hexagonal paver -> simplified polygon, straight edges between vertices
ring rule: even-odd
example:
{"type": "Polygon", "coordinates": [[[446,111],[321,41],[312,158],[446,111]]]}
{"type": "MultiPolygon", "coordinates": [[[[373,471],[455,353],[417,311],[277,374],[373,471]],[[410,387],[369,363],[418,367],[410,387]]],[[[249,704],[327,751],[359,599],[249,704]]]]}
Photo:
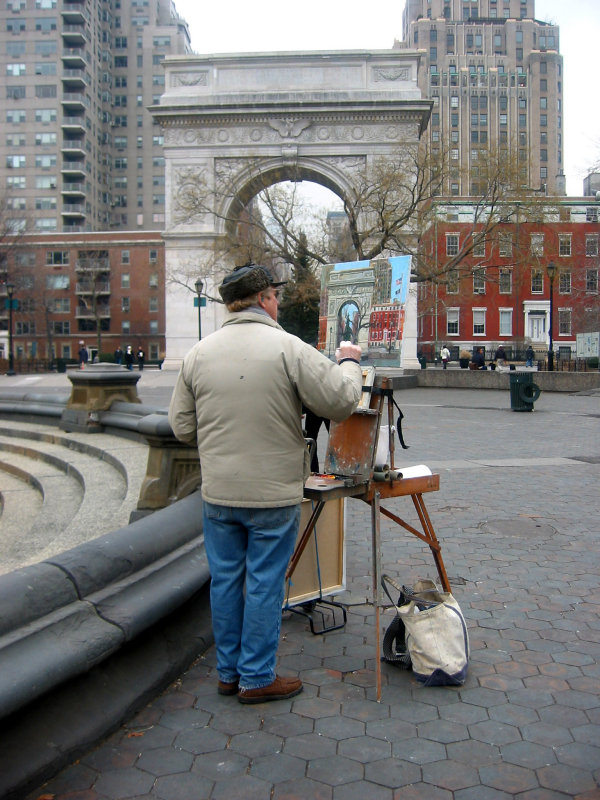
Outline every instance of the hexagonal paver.
{"type": "Polygon", "coordinates": [[[423,765],[423,781],[451,791],[455,791],[477,785],[480,783],[478,774],[476,770],[462,763],[450,759],[423,765]]]}
{"type": "Polygon", "coordinates": [[[175,740],[175,746],[194,754],[197,755],[208,752],[222,750],[227,746],[228,740],[227,736],[210,728],[185,730],[178,734],[175,740]]]}
{"type": "Polygon", "coordinates": [[[521,730],[523,739],[552,747],[558,746],[572,741],[572,737],[567,728],[564,728],[544,722],[539,722],[529,725],[523,726],[521,730]]]}
{"type": "Polygon", "coordinates": [[[144,752],[136,763],[136,767],[150,773],[151,775],[158,776],[188,771],[192,765],[193,759],[193,755],[186,751],[168,747],[170,748],[157,748],[144,752]]]}
{"type": "Polygon", "coordinates": [[[179,774],[165,776],[158,778],[153,789],[153,794],[162,800],[203,800],[210,795],[213,784],[210,780],[191,773],[177,773],[179,774]]]}
{"type": "Polygon", "coordinates": [[[367,735],[377,738],[384,739],[391,742],[395,742],[416,737],[417,733],[417,727],[412,723],[395,718],[390,719],[383,719],[370,721],[366,723],[366,731],[367,735]]]}
{"type": "Polygon", "coordinates": [[[518,741],[522,738],[518,728],[514,726],[492,720],[488,720],[469,726],[469,730],[470,734],[474,739],[491,744],[498,745],[506,744],[513,741],[518,741]]]}
{"type": "Polygon", "coordinates": [[[362,701],[351,701],[342,703],[342,715],[360,720],[366,721],[390,717],[390,707],[386,704],[366,700],[362,701]]]}
{"type": "Polygon", "coordinates": [[[339,756],[330,756],[330,757],[319,759],[314,759],[309,762],[307,770],[307,777],[331,786],[335,786],[356,781],[361,780],[363,776],[363,766],[355,760],[339,756]]]}
{"type": "Polygon", "coordinates": [[[234,777],[219,781],[215,784],[211,796],[211,800],[232,800],[232,798],[242,798],[245,800],[268,800],[271,796],[271,784],[251,775],[243,775],[245,776],[234,777]]]}
{"type": "Polygon", "coordinates": [[[384,740],[367,736],[362,736],[343,740],[339,743],[338,750],[340,754],[364,764],[364,763],[389,757],[391,754],[391,744],[384,740]]]}
{"type": "Polygon", "coordinates": [[[306,769],[306,761],[283,753],[278,753],[267,756],[260,757],[253,759],[250,769],[250,774],[265,781],[272,783],[276,783],[293,778],[300,778],[304,777],[306,769]]]}
{"type": "Polygon", "coordinates": [[[267,732],[259,730],[233,736],[229,743],[229,749],[239,753],[252,759],[257,757],[270,755],[281,751],[283,743],[283,738],[267,732]]]}
{"type": "Polygon", "coordinates": [[[476,786],[461,790],[454,793],[454,800],[513,800],[513,795],[507,793],[484,785],[476,786]]]}
{"type": "Polygon", "coordinates": [[[561,763],[589,770],[591,767],[600,766],[600,747],[590,745],[579,742],[574,742],[559,747],[555,749],[556,758],[561,763]]]}
{"type": "Polygon", "coordinates": [[[551,764],[556,763],[556,758],[552,748],[538,744],[526,741],[509,743],[501,748],[502,758],[506,762],[525,767],[534,769],[551,764]]]}
{"type": "Polygon", "coordinates": [[[412,764],[395,757],[384,759],[365,764],[365,778],[370,781],[393,789],[419,781],[421,777],[421,770],[416,764],[412,764]]]}
{"type": "Polygon", "coordinates": [[[393,755],[403,760],[420,765],[427,763],[446,759],[446,753],[445,747],[439,743],[423,739],[415,738],[393,743],[393,755]]]}
{"type": "Polygon", "coordinates": [[[193,763],[192,772],[205,777],[214,781],[227,777],[245,774],[250,763],[248,758],[238,753],[233,752],[229,750],[224,750],[218,753],[212,752],[196,756],[193,763]]]}
{"type": "Polygon", "coordinates": [[[155,781],[155,777],[146,772],[132,768],[128,768],[119,770],[105,771],[100,775],[94,786],[95,790],[100,796],[104,795],[110,798],[119,798],[119,800],[145,794],[150,791],[155,781]]]}
{"type": "Polygon", "coordinates": [[[296,714],[317,719],[328,716],[334,716],[338,714],[340,710],[340,706],[339,702],[330,701],[319,697],[306,697],[295,701],[293,710],[296,714]]]}
{"type": "Polygon", "coordinates": [[[370,800],[392,800],[392,790],[376,784],[362,781],[358,782],[350,783],[340,786],[334,787],[333,794],[333,800],[365,800],[367,797],[370,800]]]}
{"type": "Polygon", "coordinates": [[[276,785],[273,790],[272,800],[332,800],[333,790],[331,786],[313,780],[309,778],[303,778],[298,780],[284,782],[276,785]]]}
{"type": "Polygon", "coordinates": [[[555,764],[538,770],[539,783],[543,786],[559,791],[561,791],[571,797],[597,788],[596,783],[589,771],[580,769],[563,764],[555,764]]]}
{"type": "Polygon", "coordinates": [[[315,725],[314,729],[316,733],[324,735],[332,739],[340,740],[364,735],[366,724],[361,721],[339,716],[341,717],[328,717],[315,721],[315,725]]]}
{"type": "Polygon", "coordinates": [[[449,758],[474,767],[479,767],[486,764],[497,763],[501,761],[500,749],[496,746],[487,743],[474,740],[467,740],[448,744],[446,750],[449,758]]]}
{"type": "Polygon", "coordinates": [[[415,782],[410,785],[399,788],[394,794],[394,800],[452,800],[453,793],[439,787],[436,787],[428,783],[420,782],[415,782]]]}
{"type": "Polygon", "coordinates": [[[513,795],[536,787],[538,783],[534,770],[511,764],[502,763],[482,767],[479,771],[482,783],[496,789],[513,795]]]}
{"type": "Polygon", "coordinates": [[[438,720],[440,719],[418,724],[418,733],[420,737],[447,744],[447,743],[459,741],[468,738],[469,734],[466,726],[446,720],[438,720]]]}
{"type": "Polygon", "coordinates": [[[293,755],[307,760],[336,754],[337,742],[327,737],[318,735],[317,733],[311,733],[286,738],[284,742],[283,749],[286,754],[293,755]]]}
{"type": "Polygon", "coordinates": [[[507,700],[504,691],[496,691],[491,689],[476,688],[472,689],[466,689],[461,691],[460,695],[463,702],[487,708],[498,705],[505,704],[507,700]]]}

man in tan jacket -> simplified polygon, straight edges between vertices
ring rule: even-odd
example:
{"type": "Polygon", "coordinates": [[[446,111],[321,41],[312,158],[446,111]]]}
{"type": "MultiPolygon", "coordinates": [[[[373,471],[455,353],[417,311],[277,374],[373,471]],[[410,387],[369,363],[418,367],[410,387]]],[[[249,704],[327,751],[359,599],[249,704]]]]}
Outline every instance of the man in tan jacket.
{"type": "Polygon", "coordinates": [[[344,341],[336,353],[338,365],[277,325],[278,286],[267,268],[249,264],[228,274],[218,289],[229,312],[220,330],[197,343],[185,357],[171,400],[169,420],[177,438],[198,447],[202,473],[203,531],[211,575],[211,610],[217,654],[218,692],[227,695],[237,694],[241,703],[255,703],[292,697],[303,689],[300,679],[276,676],[275,665],[280,629],[285,573],[297,536],[304,482],[309,472],[309,457],[301,427],[302,403],[321,416],[341,422],[354,411],[362,393],[361,348],[344,341]]]}

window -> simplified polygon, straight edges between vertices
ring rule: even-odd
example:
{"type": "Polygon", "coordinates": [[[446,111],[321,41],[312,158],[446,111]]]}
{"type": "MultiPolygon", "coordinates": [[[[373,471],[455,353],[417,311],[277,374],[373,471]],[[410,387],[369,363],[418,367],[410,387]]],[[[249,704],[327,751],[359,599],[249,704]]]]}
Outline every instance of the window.
{"type": "Polygon", "coordinates": [[[559,294],[571,294],[571,270],[561,270],[559,274],[559,294]]]}
{"type": "Polygon", "coordinates": [[[11,210],[22,211],[26,209],[26,199],[22,197],[10,197],[5,200],[7,209],[11,210]]]}
{"type": "Polygon", "coordinates": [[[158,251],[155,249],[150,249],[149,252],[149,262],[152,263],[156,263],[158,259],[158,251]]]}
{"type": "Polygon", "coordinates": [[[152,295],[149,299],[149,312],[154,313],[154,312],[158,312],[159,308],[158,307],[158,297],[152,295]]]}
{"type": "Polygon", "coordinates": [[[598,234],[587,234],[586,237],[586,256],[598,256],[598,234]]]}
{"type": "Polygon", "coordinates": [[[154,272],[149,274],[149,288],[158,288],[158,273],[154,272]]]}
{"type": "Polygon", "coordinates": [[[35,335],[36,332],[35,323],[30,321],[16,321],[16,335],[35,335]]]}
{"type": "Polygon", "coordinates": [[[446,234],[446,255],[451,256],[458,255],[459,249],[459,234],[446,234]]]}
{"type": "Polygon", "coordinates": [[[37,197],[35,200],[35,206],[36,210],[51,210],[56,209],[57,205],[56,197],[37,197]]]}
{"type": "Polygon", "coordinates": [[[559,255],[564,257],[571,256],[571,234],[559,234],[559,255]]]}
{"type": "Polygon", "coordinates": [[[55,335],[70,335],[70,321],[53,321],[52,324],[52,330],[55,335]]]}
{"type": "Polygon", "coordinates": [[[127,313],[130,311],[130,298],[127,296],[123,296],[121,300],[121,308],[122,312],[127,313]]]}
{"type": "Polygon", "coordinates": [[[25,155],[16,155],[12,156],[6,156],[6,167],[10,169],[22,168],[26,166],[26,159],[25,155]]]}
{"type": "Polygon", "coordinates": [[[69,289],[70,280],[68,275],[46,275],[46,288],[51,290],[54,289],[69,289]]]}
{"type": "Polygon", "coordinates": [[[486,309],[473,309],[473,335],[485,335],[485,327],[486,309]]]}
{"type": "Polygon", "coordinates": [[[542,270],[535,268],[531,270],[531,294],[539,294],[543,293],[543,274],[542,270]]]}
{"type": "Polygon", "coordinates": [[[473,271],[473,293],[478,294],[485,294],[485,269],[478,269],[473,271]]]}
{"type": "Polygon", "coordinates": [[[486,250],[486,242],[484,237],[478,240],[476,238],[477,234],[472,234],[474,240],[473,244],[472,255],[477,258],[485,258],[486,250]]]}
{"type": "Polygon", "coordinates": [[[598,269],[586,269],[586,292],[594,293],[598,292],[598,269]]]}
{"type": "Polygon", "coordinates": [[[26,189],[26,180],[25,176],[8,176],[6,179],[6,184],[7,188],[14,189],[26,189]]]}
{"type": "Polygon", "coordinates": [[[56,146],[57,138],[56,133],[46,132],[48,133],[37,133],[35,136],[35,146],[56,146]]]}
{"type": "Polygon", "coordinates": [[[543,127],[547,127],[547,115],[545,114],[540,114],[540,126],[543,127]]]}
{"type": "Polygon", "coordinates": [[[24,99],[26,96],[26,86],[7,86],[6,93],[7,99],[14,99],[12,100],[24,99]]]}
{"type": "Polygon", "coordinates": [[[150,333],[154,335],[158,334],[158,321],[156,320],[150,320],[149,325],[149,329],[150,333]]]}
{"type": "Polygon", "coordinates": [[[40,155],[35,157],[35,166],[44,169],[48,169],[56,166],[57,160],[56,155],[40,155]]]}
{"type": "Polygon", "coordinates": [[[121,253],[121,263],[124,264],[129,264],[130,262],[130,251],[128,250],[122,250],[121,253]]]}
{"type": "Polygon", "coordinates": [[[6,137],[6,145],[9,147],[24,147],[26,144],[26,139],[25,134],[19,133],[14,134],[8,134],[6,137]]]}
{"type": "Polygon", "coordinates": [[[26,65],[23,63],[8,63],[6,66],[6,74],[13,77],[17,77],[26,74],[26,65]]]}
{"type": "Polygon", "coordinates": [[[121,330],[123,334],[128,335],[130,334],[130,322],[128,321],[123,321],[121,325],[121,330]]]}
{"type": "Polygon", "coordinates": [[[56,109],[37,109],[35,112],[35,121],[44,124],[48,124],[56,121],[57,117],[56,109]]]}
{"type": "Polygon", "coordinates": [[[498,238],[499,244],[499,255],[502,257],[512,257],[512,235],[507,233],[501,233],[498,238]]]}
{"type": "Polygon", "coordinates": [[[586,222],[598,222],[598,207],[587,207],[586,210],[586,222]]]}
{"type": "Polygon", "coordinates": [[[459,309],[447,309],[447,335],[459,335],[459,309]]]}
{"type": "Polygon", "coordinates": [[[535,234],[531,234],[531,241],[530,250],[532,255],[542,256],[544,252],[544,234],[537,233],[535,234]]]}
{"type": "Polygon", "coordinates": [[[57,189],[57,180],[56,176],[36,176],[35,181],[35,189],[57,189]]]}
{"type": "Polygon", "coordinates": [[[26,112],[23,110],[10,110],[6,112],[6,122],[12,124],[20,124],[26,122],[26,112]]]}
{"type": "Polygon", "coordinates": [[[36,230],[45,231],[57,230],[57,222],[56,218],[38,218],[35,222],[35,226],[36,230]]]}
{"type": "Polygon", "coordinates": [[[571,309],[567,308],[558,309],[559,325],[559,335],[571,335],[571,309]]]}
{"type": "Polygon", "coordinates": [[[512,336],[512,309],[499,309],[499,334],[502,336],[512,336]]]}
{"type": "Polygon", "coordinates": [[[57,314],[70,313],[70,298],[54,298],[52,306],[52,312],[57,314]]]}
{"type": "Polygon", "coordinates": [[[26,24],[24,20],[20,19],[8,18],[6,24],[6,31],[13,33],[20,33],[26,31],[26,24]]]}
{"type": "Polygon", "coordinates": [[[502,294],[510,294],[512,291],[512,269],[504,268],[506,269],[500,269],[499,274],[499,292],[502,294]]]}
{"type": "Polygon", "coordinates": [[[60,265],[69,265],[69,251],[47,251],[46,256],[46,264],[51,266],[60,265]]]}
{"type": "Polygon", "coordinates": [[[128,273],[122,273],[121,276],[121,288],[129,289],[130,287],[130,274],[128,273]]]}

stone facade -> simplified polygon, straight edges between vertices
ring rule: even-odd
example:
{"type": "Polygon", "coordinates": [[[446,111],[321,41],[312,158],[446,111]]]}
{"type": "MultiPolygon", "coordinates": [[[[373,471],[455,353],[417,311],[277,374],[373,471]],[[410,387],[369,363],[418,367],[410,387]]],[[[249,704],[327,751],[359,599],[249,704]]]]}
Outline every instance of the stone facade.
{"type": "Polygon", "coordinates": [[[307,180],[323,185],[342,197],[351,191],[359,172],[370,162],[417,143],[427,124],[431,103],[423,99],[417,85],[418,53],[407,51],[324,51],[167,58],[166,63],[165,93],[151,111],[164,132],[166,168],[166,271],[173,280],[167,283],[167,363],[177,363],[196,340],[197,312],[193,305],[193,284],[198,277],[202,278],[209,301],[202,313],[202,329],[205,335],[220,325],[223,306],[209,299],[218,296],[216,285],[232,264],[214,264],[210,258],[214,243],[225,234],[228,221],[265,186],[288,180],[307,180]]]}

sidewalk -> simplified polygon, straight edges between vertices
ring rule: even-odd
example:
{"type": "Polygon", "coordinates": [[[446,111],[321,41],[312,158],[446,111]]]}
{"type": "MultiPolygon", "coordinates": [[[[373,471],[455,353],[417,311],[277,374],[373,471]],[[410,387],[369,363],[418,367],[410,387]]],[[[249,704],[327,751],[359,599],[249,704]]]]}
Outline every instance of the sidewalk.
{"type": "MultiPolygon", "coordinates": [[[[371,578],[370,509],[358,500],[347,501],[347,589],[338,599],[349,606],[346,629],[314,637],[301,617],[285,614],[279,658],[280,673],[302,677],[305,691],[292,700],[249,707],[217,694],[213,649],[204,654],[175,684],[94,750],[28,797],[50,796],[57,800],[161,799],[166,800],[414,800],[501,800],[515,796],[522,800],[592,799],[600,797],[600,527],[597,488],[600,476],[599,394],[542,394],[533,413],[511,413],[508,392],[417,389],[397,392],[408,451],[396,451],[399,464],[425,463],[441,475],[440,491],[425,496],[454,592],[468,618],[472,655],[468,680],[463,688],[421,688],[408,673],[384,664],[382,703],[375,702],[375,659],[371,578]]],[[[436,574],[428,548],[382,518],[382,560],[385,571],[406,583],[436,574]]],[[[175,374],[153,372],[144,376],[137,387],[143,402],[166,405],[175,374]]],[[[390,505],[411,522],[415,517],[410,501],[400,497],[390,505]]],[[[384,628],[394,615],[383,614],[384,628]]]]}

